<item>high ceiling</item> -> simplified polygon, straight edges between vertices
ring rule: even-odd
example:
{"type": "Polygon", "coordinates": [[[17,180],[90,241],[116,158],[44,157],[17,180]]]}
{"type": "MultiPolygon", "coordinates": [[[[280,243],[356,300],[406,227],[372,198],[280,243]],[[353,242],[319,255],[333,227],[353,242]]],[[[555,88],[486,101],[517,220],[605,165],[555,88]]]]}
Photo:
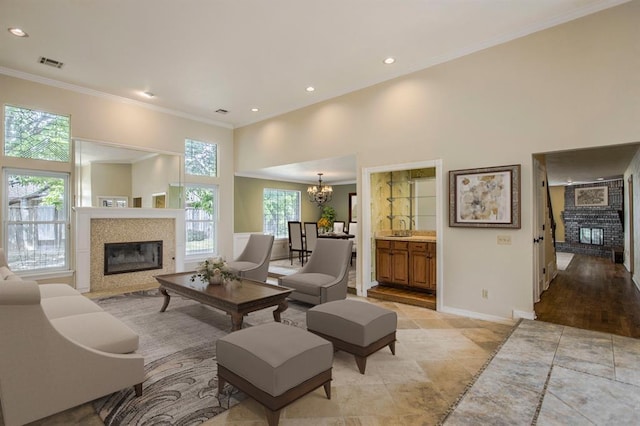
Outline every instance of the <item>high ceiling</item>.
{"type": "MultiPolygon", "coordinates": [[[[246,125],[422,69],[623,3],[627,0],[280,0],[64,0],[48,1],[26,0],[0,0],[0,73],[28,79],[86,93],[120,99],[183,116],[231,128],[246,125]],[[40,64],[41,57],[63,62],[62,68],[40,64]],[[29,37],[17,38],[6,29],[19,26],[29,37]],[[382,64],[386,57],[396,58],[392,65],[382,64]],[[156,95],[150,99],[141,94],[146,91],[156,95]],[[312,93],[304,90],[310,86],[316,88],[312,93]]],[[[324,159],[320,164],[289,165],[256,172],[256,176],[280,179],[290,173],[297,173],[300,181],[308,182],[315,179],[315,173],[332,167],[337,170],[328,183],[355,181],[355,158],[324,159]],[[341,167],[354,167],[347,174],[341,167]]]]}
{"type": "Polygon", "coordinates": [[[415,71],[625,2],[621,0],[280,0],[82,0],[0,0],[0,72],[23,77],[43,78],[137,101],[192,117],[233,127],[249,124],[415,71]],[[17,38],[5,30],[11,27],[21,27],[30,37],[17,38]],[[42,56],[65,64],[60,69],[38,63],[42,56]],[[383,60],[390,56],[397,58],[393,65],[384,65],[383,60]],[[151,100],[141,97],[144,90],[156,94],[151,100]],[[314,92],[306,92],[308,86],[316,87],[314,92]],[[220,109],[228,110],[227,114],[215,113],[220,109]]]}

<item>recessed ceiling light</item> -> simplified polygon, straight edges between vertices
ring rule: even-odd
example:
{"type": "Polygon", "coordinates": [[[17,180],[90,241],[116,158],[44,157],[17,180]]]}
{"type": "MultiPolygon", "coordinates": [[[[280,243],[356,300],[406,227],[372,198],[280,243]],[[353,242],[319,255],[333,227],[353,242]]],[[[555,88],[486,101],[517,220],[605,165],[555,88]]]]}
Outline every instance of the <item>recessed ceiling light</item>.
{"type": "Polygon", "coordinates": [[[251,111],[253,112],[257,112],[260,110],[257,108],[251,108],[251,111]]]}
{"type": "Polygon", "coordinates": [[[307,92],[311,92],[315,91],[315,88],[313,86],[309,86],[305,89],[307,92]]]}
{"type": "Polygon", "coordinates": [[[389,64],[393,64],[395,62],[395,58],[391,57],[388,57],[383,60],[383,63],[389,65],[389,64]]]}
{"type": "Polygon", "coordinates": [[[600,177],[595,180],[599,181],[603,181],[605,179],[602,177],[600,177]]]}
{"type": "Polygon", "coordinates": [[[15,36],[20,37],[28,37],[28,35],[25,31],[20,28],[8,28],[8,31],[15,36]]]}
{"type": "Polygon", "coordinates": [[[152,98],[155,97],[155,94],[149,91],[146,91],[142,92],[142,95],[148,98],[152,98]]]}

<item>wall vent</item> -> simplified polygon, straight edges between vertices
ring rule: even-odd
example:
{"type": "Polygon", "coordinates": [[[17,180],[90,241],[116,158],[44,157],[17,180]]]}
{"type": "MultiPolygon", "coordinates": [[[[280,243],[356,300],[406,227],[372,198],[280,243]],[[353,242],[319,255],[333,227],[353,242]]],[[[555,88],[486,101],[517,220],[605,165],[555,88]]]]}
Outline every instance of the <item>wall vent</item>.
{"type": "Polygon", "coordinates": [[[223,109],[219,109],[215,111],[217,113],[222,114],[226,114],[230,111],[223,109]]]}
{"type": "Polygon", "coordinates": [[[52,59],[44,57],[40,57],[39,59],[39,63],[53,67],[60,69],[64,65],[62,62],[52,59]]]}

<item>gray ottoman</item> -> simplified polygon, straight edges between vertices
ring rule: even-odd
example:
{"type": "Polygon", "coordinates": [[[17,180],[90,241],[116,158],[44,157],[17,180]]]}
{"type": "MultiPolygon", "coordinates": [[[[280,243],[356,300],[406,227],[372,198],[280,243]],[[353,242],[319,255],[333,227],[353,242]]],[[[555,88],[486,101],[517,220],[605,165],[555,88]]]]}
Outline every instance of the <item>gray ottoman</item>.
{"type": "Polygon", "coordinates": [[[347,299],[325,303],[309,309],[307,313],[307,329],[312,332],[332,342],[336,350],[342,350],[354,355],[360,372],[364,375],[366,366],[366,358],[373,353],[388,345],[391,351],[395,356],[395,349],[397,318],[396,312],[365,302],[351,300],[347,299]]]}
{"type": "Polygon", "coordinates": [[[333,348],[330,342],[302,329],[275,322],[252,327],[233,332],[217,341],[218,389],[219,394],[227,382],[253,398],[266,408],[268,423],[271,426],[278,424],[281,409],[287,405],[323,385],[328,400],[330,396],[331,371],[333,359],[333,348]]]}

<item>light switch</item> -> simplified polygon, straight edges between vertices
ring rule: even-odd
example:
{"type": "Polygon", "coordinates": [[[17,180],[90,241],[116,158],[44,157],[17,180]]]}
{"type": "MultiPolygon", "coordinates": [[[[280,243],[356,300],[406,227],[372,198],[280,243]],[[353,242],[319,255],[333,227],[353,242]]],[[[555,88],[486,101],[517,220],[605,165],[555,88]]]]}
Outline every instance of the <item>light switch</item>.
{"type": "Polygon", "coordinates": [[[500,245],[511,245],[511,236],[509,235],[498,235],[497,238],[497,244],[500,245]]]}

